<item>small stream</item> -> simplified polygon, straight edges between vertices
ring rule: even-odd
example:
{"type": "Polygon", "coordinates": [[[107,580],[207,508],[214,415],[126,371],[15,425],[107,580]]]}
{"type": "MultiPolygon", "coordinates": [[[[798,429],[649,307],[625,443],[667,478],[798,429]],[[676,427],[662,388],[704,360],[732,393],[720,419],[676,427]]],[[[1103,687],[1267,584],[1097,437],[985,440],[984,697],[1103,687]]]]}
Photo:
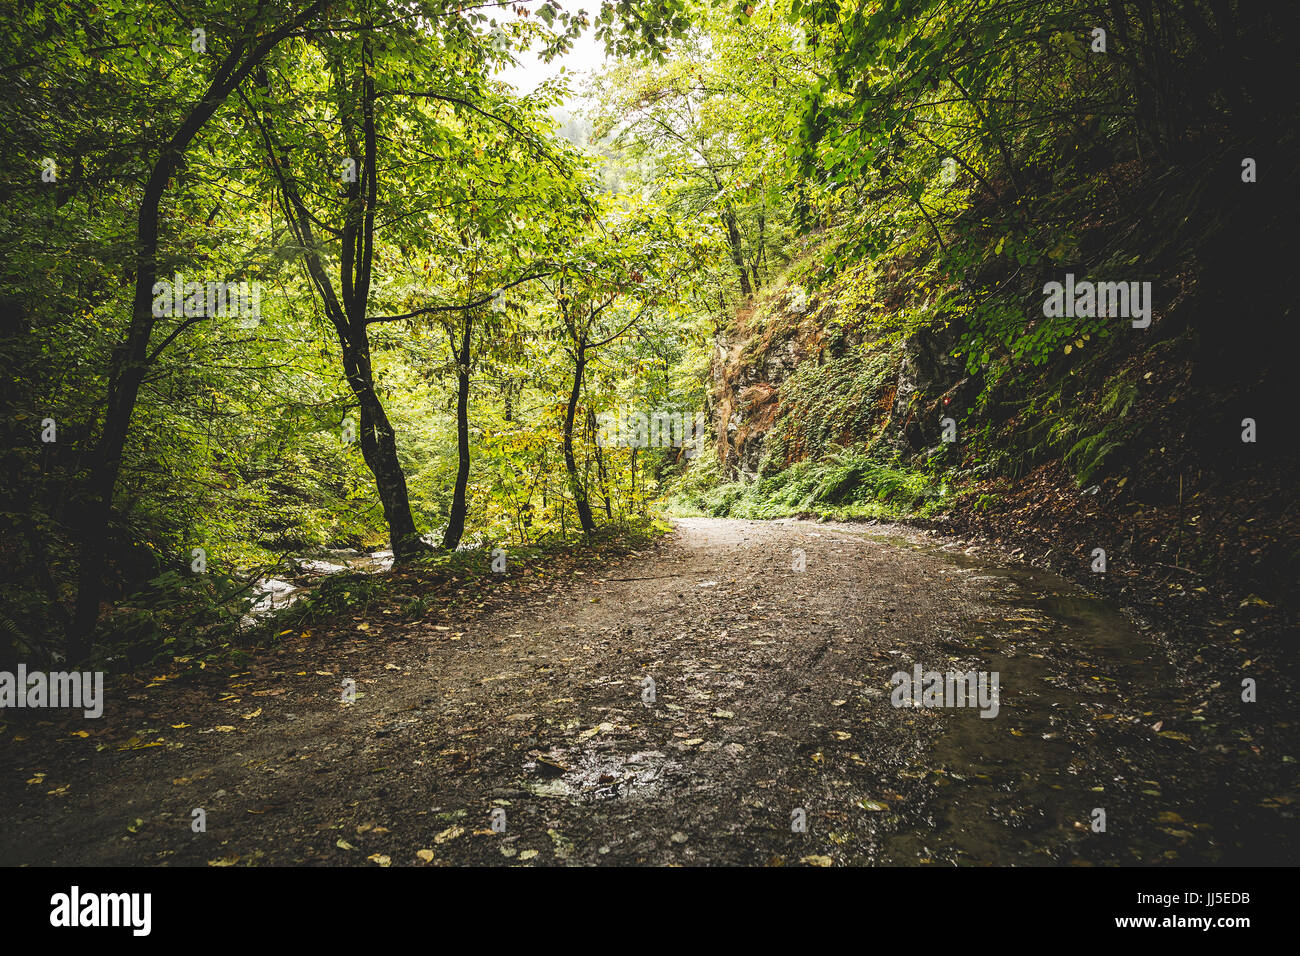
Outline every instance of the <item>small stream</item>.
{"type": "MultiPolygon", "coordinates": [[[[307,554],[287,558],[291,569],[282,574],[261,578],[253,585],[251,593],[255,601],[241,620],[241,625],[247,627],[292,604],[306,594],[323,578],[337,573],[376,573],[390,570],[395,562],[391,548],[372,551],[348,548],[317,549],[307,554]]],[[[457,551],[476,549],[485,546],[479,538],[466,535],[459,545],[457,551]]],[[[420,537],[422,541],[434,547],[440,547],[443,529],[439,528],[420,537]]]]}
{"type": "Polygon", "coordinates": [[[327,576],[343,572],[372,573],[389,570],[395,561],[391,549],[369,552],[357,549],[329,549],[311,555],[288,558],[293,570],[282,575],[260,578],[252,588],[254,602],[241,620],[242,626],[248,627],[290,605],[310,591],[314,582],[327,576]]]}

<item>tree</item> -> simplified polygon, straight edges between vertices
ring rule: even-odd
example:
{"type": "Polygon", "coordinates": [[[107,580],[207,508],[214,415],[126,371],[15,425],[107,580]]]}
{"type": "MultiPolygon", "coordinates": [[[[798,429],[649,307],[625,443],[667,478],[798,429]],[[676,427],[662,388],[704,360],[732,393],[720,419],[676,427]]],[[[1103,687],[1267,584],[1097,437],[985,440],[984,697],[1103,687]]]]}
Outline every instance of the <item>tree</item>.
{"type": "Polygon", "coordinates": [[[691,266],[705,248],[700,239],[690,244],[682,228],[659,210],[638,208],[637,203],[628,200],[608,206],[602,228],[575,245],[544,283],[553,296],[557,330],[573,363],[572,383],[564,410],[562,449],[571,494],[585,535],[594,534],[596,530],[585,482],[579,473],[574,452],[574,428],[587,367],[594,353],[627,335],[654,310],[671,308],[682,298],[691,266]]]}
{"type": "MultiPolygon", "coordinates": [[[[217,111],[274,47],[318,15],[325,6],[325,0],[316,0],[296,8],[287,19],[268,18],[263,4],[234,6],[226,53],[216,61],[201,97],[186,110],[180,123],[153,159],[136,215],[134,291],[129,328],[110,360],[105,416],[101,433],[89,457],[80,557],[78,593],[68,650],[70,659],[81,660],[87,655],[99,610],[109,517],[128,430],[146,368],[159,350],[149,351],[156,318],[153,313],[157,267],[160,210],[167,186],[182,161],[190,144],[217,111]]],[[[220,34],[214,29],[211,34],[215,41],[220,34]]]]}

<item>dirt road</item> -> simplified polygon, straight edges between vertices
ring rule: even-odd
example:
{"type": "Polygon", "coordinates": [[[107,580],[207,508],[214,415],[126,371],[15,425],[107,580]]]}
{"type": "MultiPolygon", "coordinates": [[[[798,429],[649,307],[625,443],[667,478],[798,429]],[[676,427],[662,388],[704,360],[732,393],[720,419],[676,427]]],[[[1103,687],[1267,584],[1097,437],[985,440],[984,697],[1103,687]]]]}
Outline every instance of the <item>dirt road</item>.
{"type": "Polygon", "coordinates": [[[1180,686],[1161,649],[1119,613],[1050,574],[1003,568],[960,547],[893,529],[803,523],[687,519],[661,545],[584,573],[562,588],[520,588],[471,616],[431,623],[367,620],[364,644],[310,646],[284,660],[257,663],[197,711],[181,712],[186,696],[150,697],[144,712],[109,711],[91,739],[66,726],[29,728],[6,742],[0,858],[5,863],[416,865],[441,864],[1042,864],[1295,862],[1294,763],[1255,720],[1229,675],[1217,689],[1180,686]],[[894,706],[892,676],[922,670],[997,673],[996,715],[971,707],[894,706]],[[357,681],[356,702],[343,704],[340,687],[348,677],[357,681]],[[207,832],[192,832],[195,809],[202,808],[207,832]]]}

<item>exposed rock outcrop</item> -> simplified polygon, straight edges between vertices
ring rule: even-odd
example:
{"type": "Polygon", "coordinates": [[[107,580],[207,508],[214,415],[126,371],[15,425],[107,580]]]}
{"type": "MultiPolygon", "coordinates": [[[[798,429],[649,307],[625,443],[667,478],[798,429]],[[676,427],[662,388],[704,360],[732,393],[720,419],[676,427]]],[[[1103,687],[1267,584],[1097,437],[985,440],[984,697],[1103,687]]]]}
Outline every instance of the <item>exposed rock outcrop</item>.
{"type": "MultiPolygon", "coordinates": [[[[729,478],[755,477],[761,469],[769,433],[784,415],[792,414],[792,396],[783,394],[783,385],[804,362],[839,362],[856,347],[874,338],[865,323],[838,322],[834,305],[806,299],[797,286],[773,296],[771,300],[738,316],[733,328],[717,342],[713,363],[709,415],[716,436],[719,460],[729,478]]],[[[927,325],[902,341],[896,374],[869,394],[861,395],[863,413],[853,417],[852,429],[835,430],[829,438],[842,446],[882,436],[907,456],[953,450],[941,444],[943,418],[950,416],[959,424],[978,391],[977,382],[965,376],[965,362],[953,356],[961,333],[954,325],[927,325]]],[[[785,451],[795,460],[803,453],[797,449],[785,451]]],[[[866,363],[872,352],[861,352],[866,363]]],[[[880,349],[897,349],[883,342],[880,349]]]]}

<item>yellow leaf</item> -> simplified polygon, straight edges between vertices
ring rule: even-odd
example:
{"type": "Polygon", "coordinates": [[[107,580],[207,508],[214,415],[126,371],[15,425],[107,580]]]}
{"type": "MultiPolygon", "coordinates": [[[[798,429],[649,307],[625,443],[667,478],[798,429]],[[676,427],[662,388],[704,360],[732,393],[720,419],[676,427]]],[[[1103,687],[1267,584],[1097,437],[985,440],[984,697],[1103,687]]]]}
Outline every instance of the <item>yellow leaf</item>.
{"type": "Polygon", "coordinates": [[[607,722],[602,723],[579,734],[579,740],[585,740],[603,732],[608,732],[614,729],[614,725],[607,722]]]}
{"type": "Polygon", "coordinates": [[[452,826],[434,836],[434,840],[435,844],[442,844],[450,840],[463,835],[465,831],[463,827],[459,826],[452,826]]]}

